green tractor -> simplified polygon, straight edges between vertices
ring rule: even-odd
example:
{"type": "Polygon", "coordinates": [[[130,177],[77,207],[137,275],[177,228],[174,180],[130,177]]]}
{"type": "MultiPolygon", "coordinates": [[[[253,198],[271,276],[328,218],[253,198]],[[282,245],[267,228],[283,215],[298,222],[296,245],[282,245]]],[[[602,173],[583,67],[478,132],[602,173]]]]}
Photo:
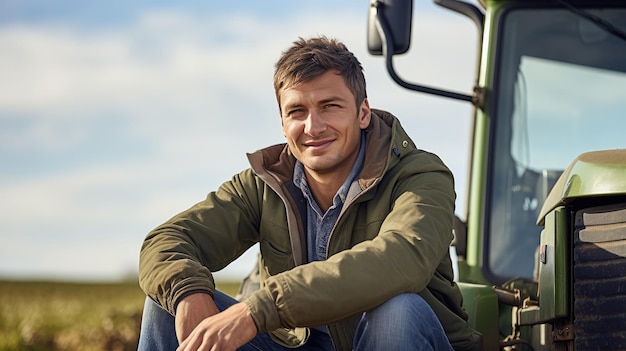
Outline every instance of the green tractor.
{"type": "Polygon", "coordinates": [[[473,92],[464,94],[407,82],[394,70],[393,57],[408,50],[411,42],[412,0],[374,0],[370,3],[368,46],[370,53],[385,56],[387,70],[394,81],[408,89],[473,103],[471,150],[466,220],[457,219],[455,227],[455,247],[458,257],[458,283],[464,295],[464,304],[472,326],[483,334],[484,350],[626,350],[626,148],[626,54],[626,1],[578,0],[482,0],[476,5],[455,0],[434,0],[438,5],[468,17],[476,24],[479,41],[477,78],[473,92]]]}

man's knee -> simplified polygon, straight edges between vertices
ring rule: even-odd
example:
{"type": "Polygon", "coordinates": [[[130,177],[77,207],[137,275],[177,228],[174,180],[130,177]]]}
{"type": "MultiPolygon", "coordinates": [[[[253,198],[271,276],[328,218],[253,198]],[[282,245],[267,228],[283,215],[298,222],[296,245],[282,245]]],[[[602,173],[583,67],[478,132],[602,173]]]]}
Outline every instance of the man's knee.
{"type": "Polygon", "coordinates": [[[386,345],[388,347],[394,345],[399,348],[409,350],[416,345],[432,345],[433,349],[451,349],[445,333],[436,315],[430,306],[420,295],[409,293],[397,295],[374,309],[363,314],[355,336],[355,349],[377,349],[386,345]]]}
{"type": "Polygon", "coordinates": [[[381,305],[363,315],[362,320],[370,323],[374,323],[379,327],[385,327],[397,329],[408,328],[413,329],[422,325],[427,326],[431,326],[433,322],[438,325],[439,322],[436,315],[430,306],[419,294],[407,293],[398,295],[390,299],[381,305]]]}
{"type": "Polygon", "coordinates": [[[179,344],[175,333],[175,320],[173,316],[156,303],[149,298],[146,298],[143,311],[138,350],[175,350],[179,344]]]}

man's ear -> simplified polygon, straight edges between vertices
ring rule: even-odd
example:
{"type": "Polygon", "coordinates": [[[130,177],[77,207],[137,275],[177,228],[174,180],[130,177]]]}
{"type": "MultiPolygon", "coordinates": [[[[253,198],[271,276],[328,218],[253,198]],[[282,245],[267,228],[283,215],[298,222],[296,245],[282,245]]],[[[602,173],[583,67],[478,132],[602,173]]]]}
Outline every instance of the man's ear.
{"type": "Polygon", "coordinates": [[[361,129],[365,129],[369,126],[371,119],[371,110],[369,106],[369,103],[367,98],[365,98],[361,104],[359,108],[359,113],[358,117],[359,121],[359,125],[361,129]]]}

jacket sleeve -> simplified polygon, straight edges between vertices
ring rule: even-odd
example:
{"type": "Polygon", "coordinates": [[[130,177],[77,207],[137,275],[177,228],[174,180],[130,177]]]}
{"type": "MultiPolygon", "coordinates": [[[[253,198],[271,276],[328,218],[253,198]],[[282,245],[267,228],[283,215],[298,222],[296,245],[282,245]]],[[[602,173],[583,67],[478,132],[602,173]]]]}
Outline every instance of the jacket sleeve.
{"type": "MultiPolygon", "coordinates": [[[[452,233],[455,194],[452,175],[436,156],[423,152],[418,158],[411,161],[421,165],[409,175],[390,175],[379,184],[376,196],[363,206],[380,206],[389,208],[382,217],[378,231],[372,239],[363,241],[322,261],[302,265],[268,279],[263,288],[245,300],[260,331],[270,331],[280,327],[287,328],[328,325],[375,307],[392,297],[405,292],[420,292],[426,288],[440,264],[451,267],[448,256],[452,233]],[[388,200],[387,204],[379,203],[388,200]]],[[[351,236],[352,226],[342,226],[341,219],[331,237],[331,242],[351,236]]]]}
{"type": "Polygon", "coordinates": [[[144,241],[140,252],[139,273],[139,284],[146,294],[174,315],[176,306],[180,299],[193,292],[206,292],[213,295],[215,288],[212,272],[222,269],[243,253],[257,241],[258,235],[259,201],[262,188],[258,180],[250,170],[246,170],[220,186],[218,190],[209,194],[206,199],[174,217],[148,234],[144,241]]]}

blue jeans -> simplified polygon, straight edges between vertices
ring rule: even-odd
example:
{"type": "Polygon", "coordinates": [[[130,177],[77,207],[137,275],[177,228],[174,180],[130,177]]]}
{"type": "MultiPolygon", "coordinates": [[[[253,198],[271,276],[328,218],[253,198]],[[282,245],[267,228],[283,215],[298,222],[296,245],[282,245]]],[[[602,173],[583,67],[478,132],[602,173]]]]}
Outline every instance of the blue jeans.
{"type": "MultiPolygon", "coordinates": [[[[401,294],[391,299],[374,309],[363,314],[356,331],[353,350],[453,350],[440,323],[430,306],[418,294],[401,294]]],[[[143,351],[176,350],[178,343],[175,332],[175,318],[147,297],[144,308],[138,350],[143,351]]],[[[333,350],[333,345],[329,335],[315,328],[311,328],[311,334],[306,344],[297,349],[300,351],[333,350]]],[[[274,342],[267,333],[259,333],[255,338],[238,350],[288,351],[294,349],[286,348],[274,342]]],[[[215,302],[218,308],[223,310],[238,301],[218,291],[215,295],[215,302]]]]}

